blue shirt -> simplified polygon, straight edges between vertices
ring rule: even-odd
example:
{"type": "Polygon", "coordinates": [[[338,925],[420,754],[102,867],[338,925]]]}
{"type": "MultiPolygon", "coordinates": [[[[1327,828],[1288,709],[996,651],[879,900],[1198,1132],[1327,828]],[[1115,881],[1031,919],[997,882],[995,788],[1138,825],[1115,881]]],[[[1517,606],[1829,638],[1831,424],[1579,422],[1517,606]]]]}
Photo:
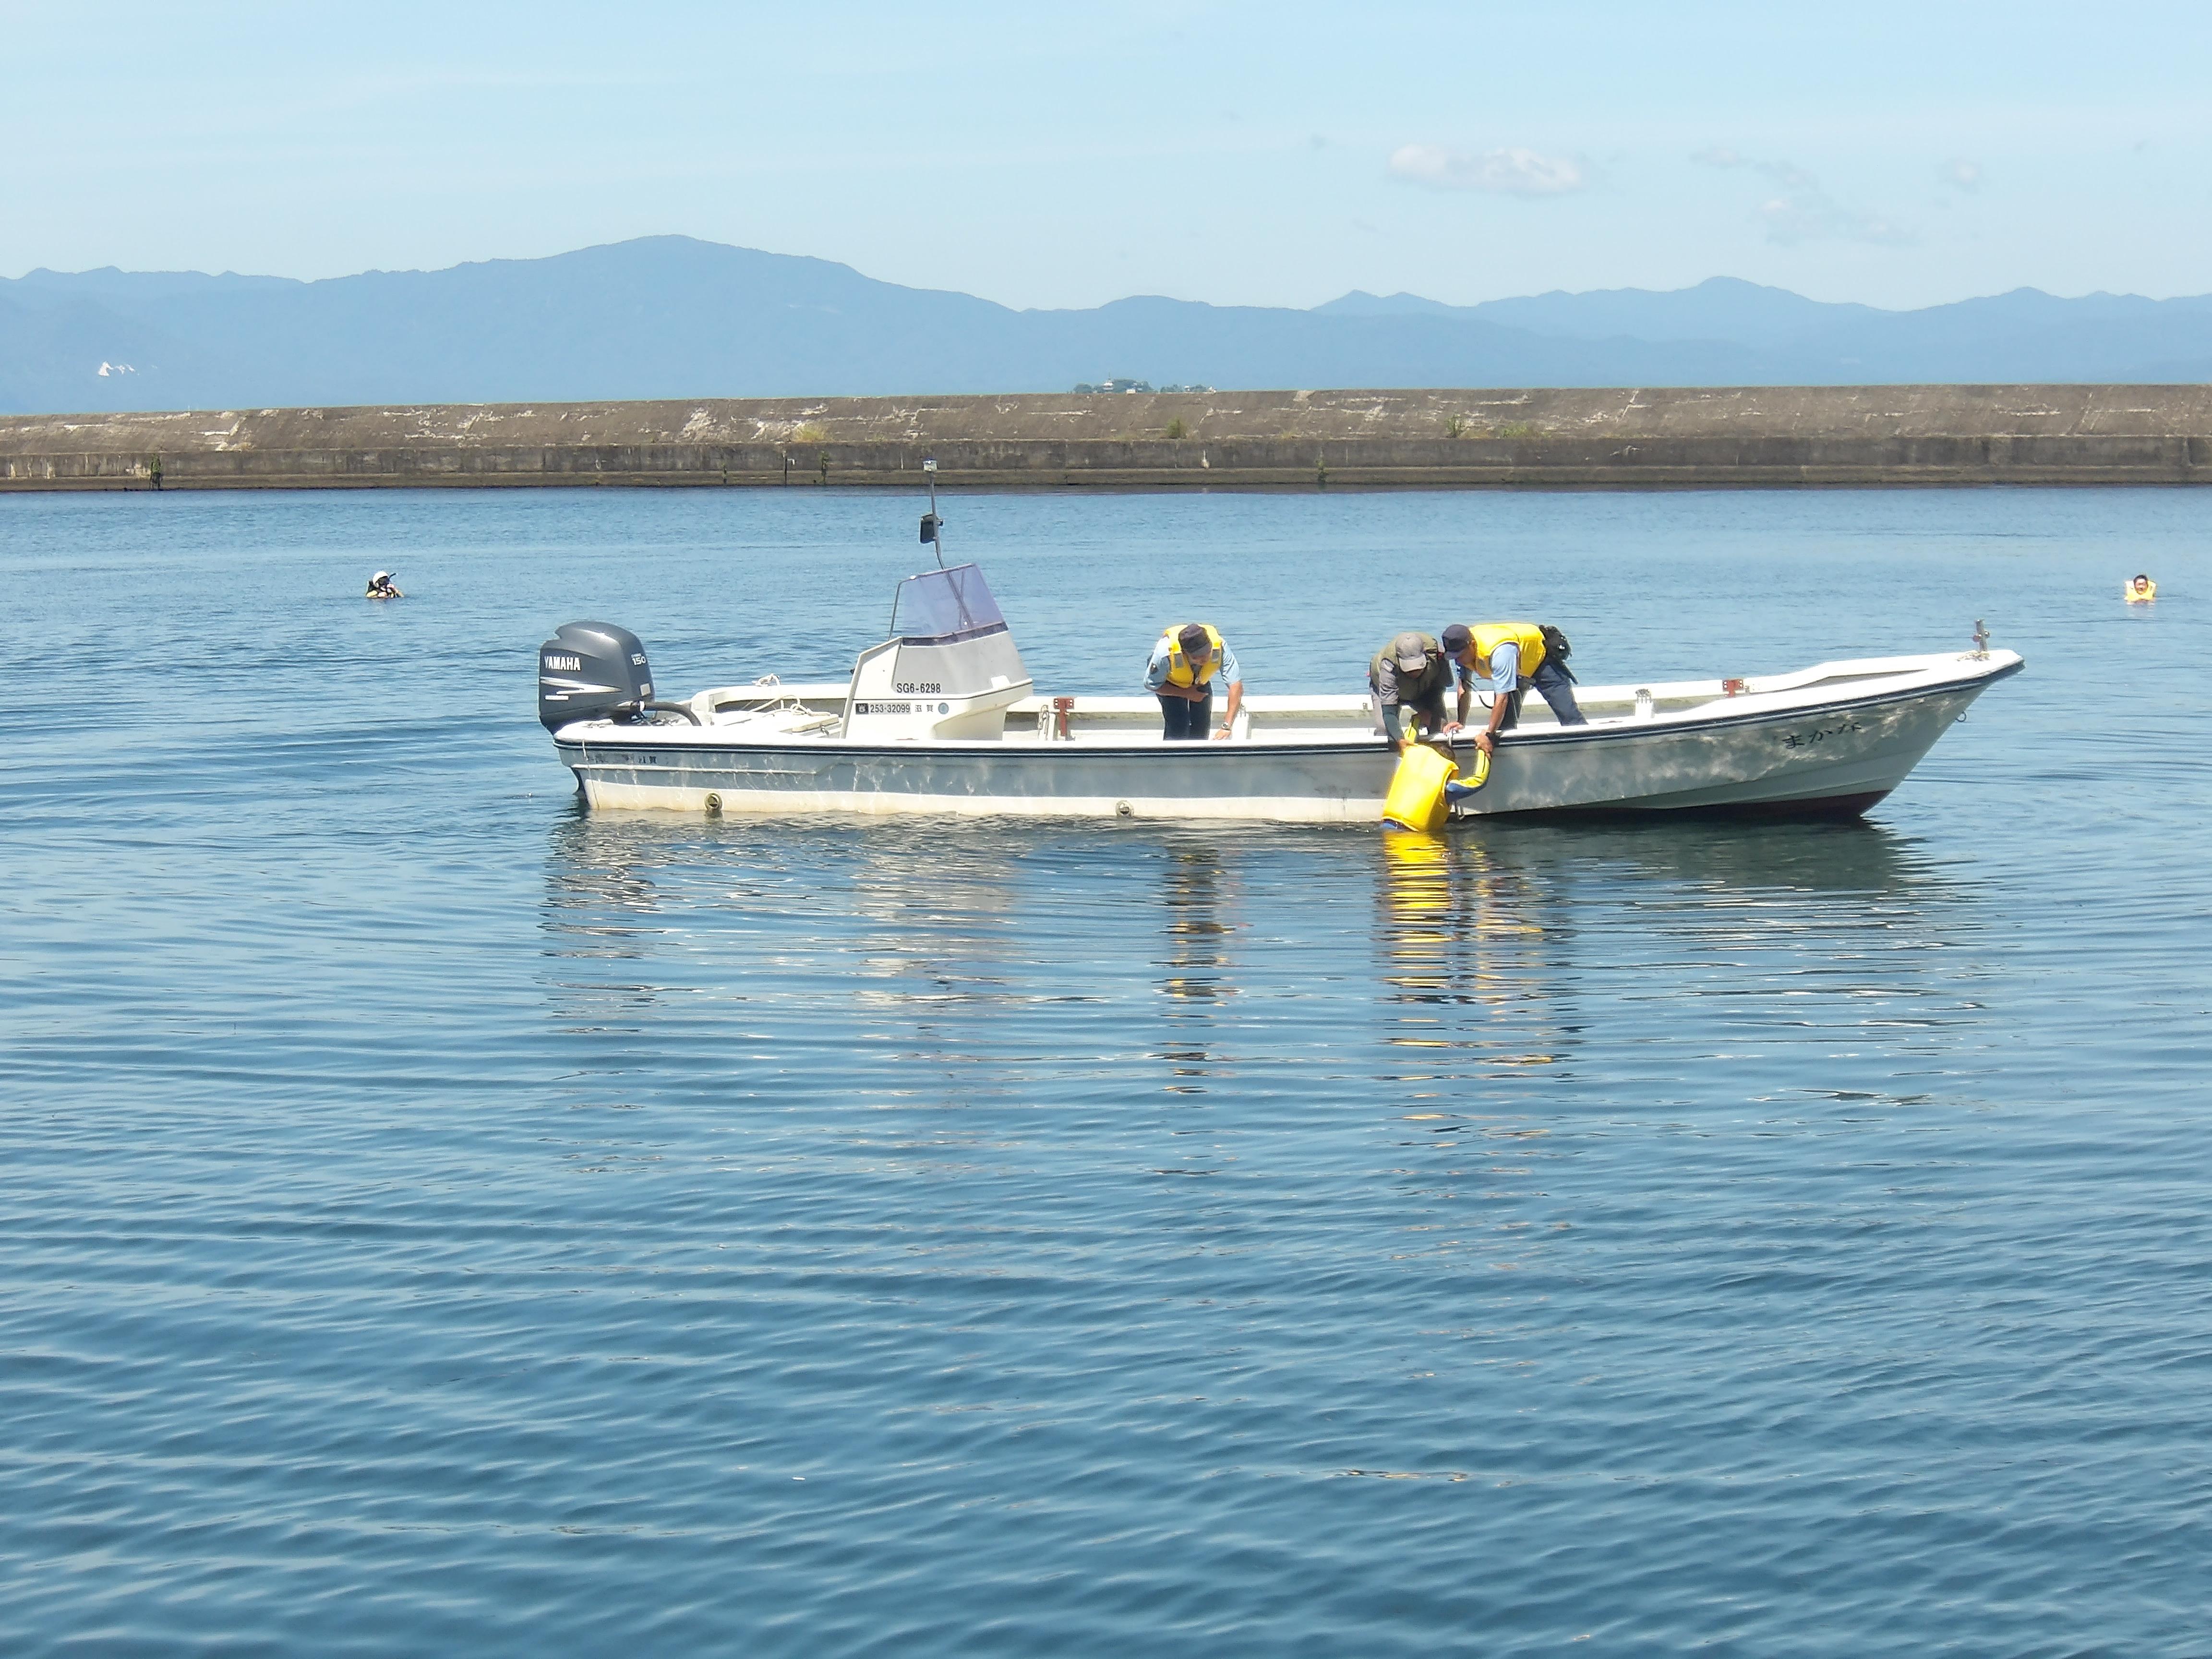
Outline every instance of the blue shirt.
{"type": "MultiPolygon", "coordinates": [[[[1156,643],[1148,663],[1145,682],[1149,690],[1158,691],[1168,683],[1170,659],[1178,647],[1172,638],[1163,635],[1156,643]]],[[[1210,686],[1216,682],[1231,684],[1241,684],[1241,667],[1232,649],[1224,639],[1223,642],[1220,665],[1206,684],[1210,686]]]]}
{"type": "MultiPolygon", "coordinates": [[[[1517,642],[1510,639],[1500,643],[1490,655],[1490,689],[1497,694],[1510,694],[1517,689],[1519,682],[1518,668],[1519,649],[1517,642]]],[[[1456,658],[1449,659],[1455,689],[1465,685],[1472,677],[1461,667],[1456,658]]]]}

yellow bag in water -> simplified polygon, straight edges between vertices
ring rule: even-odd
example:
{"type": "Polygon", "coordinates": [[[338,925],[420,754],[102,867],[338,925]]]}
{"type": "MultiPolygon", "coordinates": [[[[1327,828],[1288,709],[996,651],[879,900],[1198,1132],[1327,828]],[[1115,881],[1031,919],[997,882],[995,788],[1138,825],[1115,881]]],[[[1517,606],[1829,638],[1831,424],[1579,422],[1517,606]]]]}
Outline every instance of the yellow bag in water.
{"type": "Polygon", "coordinates": [[[1409,830],[1432,832],[1443,826],[1449,811],[1443,787],[1456,772],[1452,759],[1426,744],[1411,742],[1404,749],[1381,814],[1385,823],[1409,830]]]}

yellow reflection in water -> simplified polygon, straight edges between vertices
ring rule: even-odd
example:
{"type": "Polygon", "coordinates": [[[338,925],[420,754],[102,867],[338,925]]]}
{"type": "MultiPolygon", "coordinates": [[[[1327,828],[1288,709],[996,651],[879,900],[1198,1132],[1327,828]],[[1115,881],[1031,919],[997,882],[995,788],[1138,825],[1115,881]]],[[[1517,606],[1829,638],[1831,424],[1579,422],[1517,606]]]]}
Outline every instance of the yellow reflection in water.
{"type": "Polygon", "coordinates": [[[1395,1014],[1384,1042],[1404,1054],[1409,1070],[1398,1079],[1413,1083],[1510,1077],[1557,1063],[1570,1043],[1562,1020],[1565,928],[1547,928],[1547,880],[1516,866],[1470,834],[1392,833],[1382,836],[1376,936],[1382,1001],[1395,1014]]]}

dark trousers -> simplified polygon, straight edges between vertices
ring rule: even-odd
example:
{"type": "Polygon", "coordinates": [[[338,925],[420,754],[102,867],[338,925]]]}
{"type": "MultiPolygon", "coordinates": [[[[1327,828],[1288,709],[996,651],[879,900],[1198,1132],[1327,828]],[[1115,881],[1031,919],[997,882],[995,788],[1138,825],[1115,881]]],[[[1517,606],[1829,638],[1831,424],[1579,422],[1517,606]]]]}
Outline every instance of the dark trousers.
{"type": "MultiPolygon", "coordinates": [[[[1561,726],[1587,725],[1587,718],[1581,713],[1573,694],[1573,682],[1559,665],[1548,659],[1539,664],[1528,682],[1543,697],[1561,726]]],[[[1518,688],[1510,696],[1507,712],[1498,729],[1511,730],[1517,725],[1526,688],[1518,688]]]]}
{"type": "Polygon", "coordinates": [[[1158,694],[1164,720],[1164,738],[1167,740],[1204,740],[1210,737],[1212,696],[1210,686],[1203,697],[1194,702],[1164,693],[1158,694]]]}

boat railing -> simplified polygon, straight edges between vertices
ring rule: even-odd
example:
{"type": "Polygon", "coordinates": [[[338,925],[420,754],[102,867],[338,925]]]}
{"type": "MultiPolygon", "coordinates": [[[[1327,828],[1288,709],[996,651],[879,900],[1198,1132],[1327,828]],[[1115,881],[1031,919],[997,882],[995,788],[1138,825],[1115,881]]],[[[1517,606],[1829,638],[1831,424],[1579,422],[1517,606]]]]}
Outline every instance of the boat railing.
{"type": "MultiPolygon", "coordinates": [[[[1754,698],[1776,698],[1810,693],[1834,694],[1841,687],[1955,670],[1962,665],[1954,653],[1827,662],[1781,675],[1744,678],[1733,683],[1723,678],[1577,686],[1578,705],[1592,721],[1662,718],[1754,698]]],[[[1004,709],[1006,738],[1024,740],[1135,739],[1158,730],[1158,698],[1146,695],[1110,696],[1031,695],[1015,700],[1004,709]]],[[[1373,729],[1372,700],[1363,694],[1255,695],[1245,698],[1237,737],[1261,740],[1295,733],[1340,737],[1373,729]]],[[[848,682],[788,683],[714,687],[696,693],[687,704],[703,726],[734,724],[779,708],[820,715],[827,726],[842,718],[849,694],[848,682]]],[[[1522,728],[1551,728],[1554,716],[1532,691],[1523,698],[1522,728]]]]}
{"type": "MultiPolygon", "coordinates": [[[[1007,708],[1006,733],[1007,739],[1048,742],[1127,742],[1160,736],[1161,714],[1157,696],[1030,696],[1007,708]]],[[[1235,741],[1264,741],[1273,738],[1325,738],[1361,734],[1371,729],[1372,713],[1365,696],[1257,696],[1244,699],[1231,737],[1235,741]]]]}

